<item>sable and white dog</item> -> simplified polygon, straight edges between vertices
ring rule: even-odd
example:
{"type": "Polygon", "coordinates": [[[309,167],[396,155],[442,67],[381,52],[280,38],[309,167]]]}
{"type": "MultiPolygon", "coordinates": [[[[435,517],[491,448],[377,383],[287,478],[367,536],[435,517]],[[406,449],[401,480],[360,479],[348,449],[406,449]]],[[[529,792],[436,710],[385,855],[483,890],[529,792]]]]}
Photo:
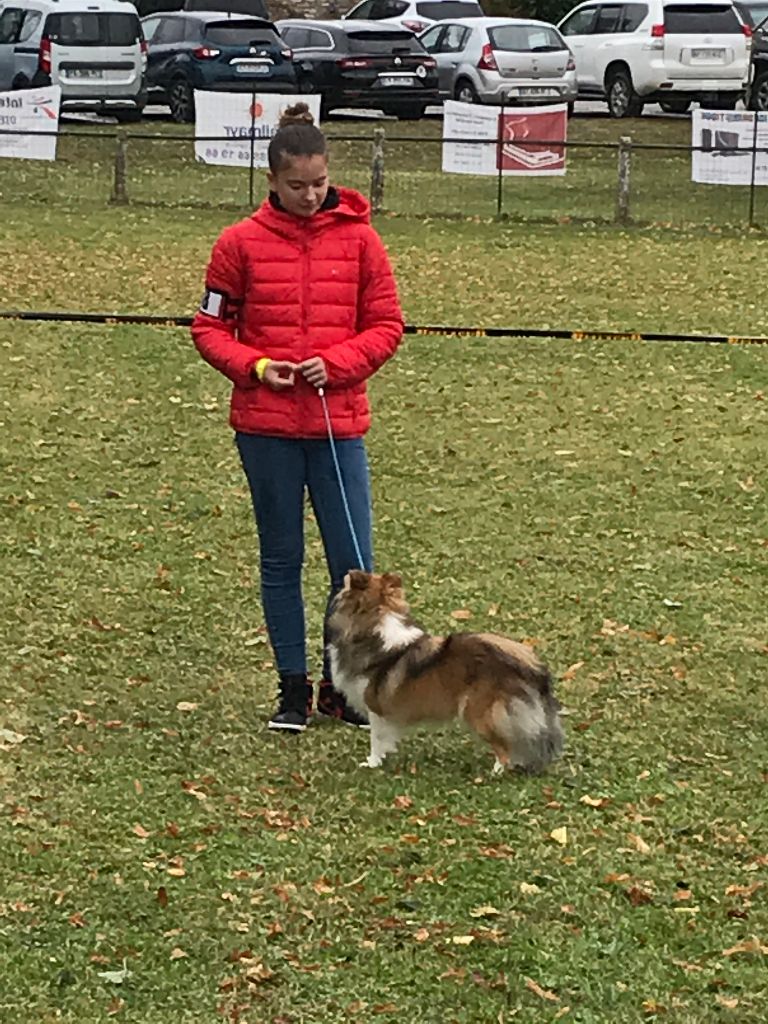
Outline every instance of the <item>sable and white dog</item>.
{"type": "Polygon", "coordinates": [[[548,670],[529,647],[493,633],[458,633],[443,637],[430,636],[412,621],[399,576],[352,571],[347,575],[343,590],[337,595],[329,622],[331,639],[329,647],[334,684],[357,711],[370,717],[370,755],[363,765],[372,768],[380,766],[387,754],[394,753],[405,728],[425,722],[446,722],[458,717],[491,745],[496,757],[493,771],[500,774],[508,764],[532,771],[541,770],[563,750],[563,732],[548,670]]]}

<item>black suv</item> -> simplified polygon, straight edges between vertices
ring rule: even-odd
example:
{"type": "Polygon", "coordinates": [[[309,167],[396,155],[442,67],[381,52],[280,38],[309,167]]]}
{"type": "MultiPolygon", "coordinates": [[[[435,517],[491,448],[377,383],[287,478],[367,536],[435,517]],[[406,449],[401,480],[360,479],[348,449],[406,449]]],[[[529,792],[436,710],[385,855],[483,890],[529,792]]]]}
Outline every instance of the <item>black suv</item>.
{"type": "Polygon", "coordinates": [[[300,92],[321,93],[322,114],[339,107],[378,109],[405,119],[417,119],[423,116],[426,106],[438,102],[438,84],[436,63],[411,32],[398,26],[368,21],[340,20],[335,21],[279,20],[276,24],[285,42],[293,51],[300,92]]]}
{"type": "Polygon", "coordinates": [[[271,22],[248,16],[215,12],[196,12],[177,11],[147,16],[141,21],[148,47],[147,83],[150,103],[163,103],[169,105],[174,121],[191,122],[195,117],[194,90],[296,93],[296,77],[291,53],[271,22]]]}
{"type": "Polygon", "coordinates": [[[739,0],[734,4],[746,24],[752,28],[752,79],[747,94],[747,105],[749,109],[768,112],[768,0],[739,0]]]}

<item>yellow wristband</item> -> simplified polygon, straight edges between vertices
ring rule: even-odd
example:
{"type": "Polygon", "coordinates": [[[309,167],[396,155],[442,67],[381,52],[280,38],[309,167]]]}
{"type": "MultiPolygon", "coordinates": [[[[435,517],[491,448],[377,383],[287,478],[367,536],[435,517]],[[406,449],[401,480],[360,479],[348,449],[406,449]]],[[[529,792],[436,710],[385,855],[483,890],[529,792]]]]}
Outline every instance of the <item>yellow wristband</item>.
{"type": "Polygon", "coordinates": [[[254,368],[255,374],[260,381],[263,380],[264,374],[267,366],[272,360],[268,357],[262,357],[255,363],[254,368]]]}

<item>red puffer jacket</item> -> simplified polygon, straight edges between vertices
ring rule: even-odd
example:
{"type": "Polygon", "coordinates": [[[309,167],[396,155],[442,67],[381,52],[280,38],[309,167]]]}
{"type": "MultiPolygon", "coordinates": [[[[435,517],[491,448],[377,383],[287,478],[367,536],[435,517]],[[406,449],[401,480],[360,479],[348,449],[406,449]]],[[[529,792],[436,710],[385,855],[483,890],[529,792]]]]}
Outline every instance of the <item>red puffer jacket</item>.
{"type": "Polygon", "coordinates": [[[215,244],[207,272],[205,297],[192,325],[192,337],[203,358],[233,381],[230,422],[238,432],[307,438],[325,436],[326,428],[321,403],[315,389],[297,373],[295,387],[277,393],[257,380],[252,369],[262,356],[298,363],[317,354],[324,359],[328,374],[326,395],[335,434],[343,438],[363,436],[371,424],[365,381],[396,351],[404,329],[395,283],[384,246],[370,223],[369,203],[354,190],[341,189],[331,194],[323,209],[309,218],[294,217],[268,199],[251,217],[226,229],[215,244]]]}

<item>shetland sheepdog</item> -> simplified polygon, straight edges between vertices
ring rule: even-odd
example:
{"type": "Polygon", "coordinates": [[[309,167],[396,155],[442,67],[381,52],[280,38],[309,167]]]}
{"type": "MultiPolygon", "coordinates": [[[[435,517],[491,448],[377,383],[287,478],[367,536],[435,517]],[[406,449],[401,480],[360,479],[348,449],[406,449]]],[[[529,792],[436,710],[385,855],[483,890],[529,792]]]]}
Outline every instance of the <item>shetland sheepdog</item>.
{"type": "Polygon", "coordinates": [[[539,772],[563,750],[563,732],[548,670],[529,647],[492,633],[457,633],[442,637],[429,635],[412,620],[399,575],[377,575],[355,570],[346,575],[344,587],[335,598],[329,622],[332,681],[357,711],[368,716],[370,723],[370,754],[362,766],[379,767],[387,755],[395,752],[404,729],[421,723],[449,721],[458,717],[490,744],[495,755],[494,774],[501,774],[507,766],[539,772]]]}

